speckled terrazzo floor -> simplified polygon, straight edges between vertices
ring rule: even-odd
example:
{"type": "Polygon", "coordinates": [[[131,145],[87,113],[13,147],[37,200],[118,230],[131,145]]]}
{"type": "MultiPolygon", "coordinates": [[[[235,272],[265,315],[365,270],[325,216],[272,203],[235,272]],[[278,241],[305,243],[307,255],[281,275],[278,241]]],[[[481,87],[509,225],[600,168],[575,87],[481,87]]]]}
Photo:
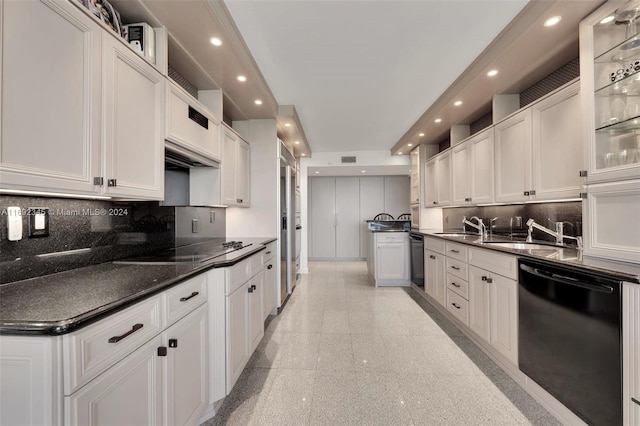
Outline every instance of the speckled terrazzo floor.
{"type": "Polygon", "coordinates": [[[367,278],[365,262],[316,262],[310,264],[310,274],[303,276],[282,313],[269,322],[264,337],[232,392],[225,400],[217,415],[205,425],[507,425],[555,425],[559,423],[473,344],[446,318],[408,290],[401,288],[375,288],[367,278]]]}

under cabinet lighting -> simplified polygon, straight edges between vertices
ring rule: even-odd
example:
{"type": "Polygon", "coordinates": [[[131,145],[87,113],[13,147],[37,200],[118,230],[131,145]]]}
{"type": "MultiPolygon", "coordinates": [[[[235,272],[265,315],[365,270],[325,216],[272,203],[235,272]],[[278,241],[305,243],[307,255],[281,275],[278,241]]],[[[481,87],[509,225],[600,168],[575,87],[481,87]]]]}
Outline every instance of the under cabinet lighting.
{"type": "Polygon", "coordinates": [[[262,105],[262,101],[258,99],[253,102],[257,105],[262,105]]]}
{"type": "Polygon", "coordinates": [[[600,24],[606,24],[613,21],[616,18],[612,15],[607,17],[606,17],[600,21],[600,24]]]}
{"type": "Polygon", "coordinates": [[[247,78],[243,75],[239,75],[237,78],[238,81],[243,82],[247,81],[247,78]]]}
{"type": "Polygon", "coordinates": [[[113,197],[108,196],[88,195],[83,195],[66,193],[50,192],[35,191],[23,190],[0,189],[0,194],[14,194],[18,195],[41,196],[46,197],[69,198],[84,199],[105,200],[109,200],[113,197]]]}
{"type": "Polygon", "coordinates": [[[545,21],[544,26],[545,27],[550,27],[555,25],[560,22],[561,18],[561,16],[553,16],[545,21]]]}
{"type": "Polygon", "coordinates": [[[216,37],[211,37],[210,40],[211,44],[215,46],[221,46],[222,44],[222,42],[220,38],[216,37]]]}
{"type": "Polygon", "coordinates": [[[458,106],[462,105],[463,102],[461,101],[456,101],[455,103],[454,101],[454,106],[458,106]]]}
{"type": "Polygon", "coordinates": [[[417,136],[422,137],[426,134],[425,133],[421,133],[417,136]]]}
{"type": "Polygon", "coordinates": [[[496,69],[492,70],[491,69],[488,73],[487,71],[487,76],[492,77],[497,75],[498,74],[498,70],[494,70],[496,69]]]}
{"type": "Polygon", "coordinates": [[[439,123],[443,120],[439,118],[438,118],[434,120],[435,123],[439,123]]]}

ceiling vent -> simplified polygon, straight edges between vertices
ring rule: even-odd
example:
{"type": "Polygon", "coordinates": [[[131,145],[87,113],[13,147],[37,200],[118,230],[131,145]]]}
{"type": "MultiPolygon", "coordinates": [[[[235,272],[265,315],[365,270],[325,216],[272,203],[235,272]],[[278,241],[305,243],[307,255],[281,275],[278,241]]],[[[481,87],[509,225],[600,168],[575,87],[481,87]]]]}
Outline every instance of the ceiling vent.
{"type": "Polygon", "coordinates": [[[354,156],[342,156],[341,159],[341,163],[345,164],[346,163],[356,163],[356,157],[354,156]]]}

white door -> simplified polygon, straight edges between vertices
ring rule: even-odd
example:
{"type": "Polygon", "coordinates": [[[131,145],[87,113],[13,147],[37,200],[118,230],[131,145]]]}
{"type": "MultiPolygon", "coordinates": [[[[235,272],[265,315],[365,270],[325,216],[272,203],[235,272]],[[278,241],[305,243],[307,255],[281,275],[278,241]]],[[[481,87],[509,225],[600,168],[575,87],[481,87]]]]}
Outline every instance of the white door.
{"type": "Polygon", "coordinates": [[[530,197],[524,194],[532,189],[531,174],[531,143],[532,139],[531,126],[531,109],[527,108],[495,125],[494,129],[495,147],[495,197],[497,202],[522,201],[530,197]]]}
{"type": "Polygon", "coordinates": [[[494,201],[494,129],[492,128],[476,135],[469,141],[471,148],[471,158],[470,171],[471,177],[470,181],[471,189],[470,197],[473,204],[484,203],[489,203],[494,201]]]}
{"type": "Polygon", "coordinates": [[[384,212],[391,214],[395,219],[402,214],[410,213],[410,179],[406,176],[384,176],[384,212]]]}
{"type": "Polygon", "coordinates": [[[355,259],[360,257],[360,218],[359,207],[360,203],[359,198],[360,193],[359,186],[359,178],[355,177],[336,177],[335,182],[336,224],[336,257],[340,259],[355,259]]]}
{"type": "Polygon", "coordinates": [[[375,266],[376,270],[376,280],[401,280],[405,279],[405,244],[401,243],[376,243],[376,250],[375,266]]]}
{"type": "Polygon", "coordinates": [[[2,21],[1,50],[2,58],[1,91],[0,181],[3,188],[95,194],[101,189],[93,185],[93,177],[100,177],[101,163],[101,31],[97,24],[68,2],[40,1],[4,1],[0,4],[2,21]]]}
{"type": "Polygon", "coordinates": [[[469,286],[469,327],[484,340],[488,343],[490,342],[490,283],[487,282],[489,273],[474,266],[469,266],[468,284],[469,286]]]}
{"type": "Polygon", "coordinates": [[[237,148],[237,161],[236,172],[237,176],[236,180],[237,184],[237,193],[238,205],[245,207],[250,207],[250,145],[246,142],[240,139],[239,138],[237,148]]]}
{"type": "Polygon", "coordinates": [[[378,214],[384,212],[384,177],[360,177],[360,194],[359,199],[360,219],[359,223],[360,233],[360,258],[368,258],[368,250],[369,238],[373,238],[372,234],[368,229],[366,220],[371,220],[378,214]]]}
{"type": "Polygon", "coordinates": [[[250,285],[248,281],[247,283],[230,294],[226,299],[226,315],[227,325],[226,329],[227,335],[226,339],[227,353],[227,393],[229,393],[242,372],[249,358],[249,291],[250,285]]]}
{"type": "Polygon", "coordinates": [[[252,290],[249,294],[249,330],[250,352],[252,354],[264,335],[264,322],[263,307],[264,303],[263,298],[265,274],[265,270],[262,270],[250,280],[250,286],[252,290]]]}
{"type": "Polygon", "coordinates": [[[471,155],[472,145],[468,142],[452,147],[451,156],[452,169],[451,176],[452,205],[463,205],[471,202],[471,179],[470,175],[471,171],[471,155]]]}
{"type": "Polygon", "coordinates": [[[237,177],[236,168],[238,153],[237,149],[238,139],[237,135],[224,127],[223,146],[223,155],[221,165],[221,186],[223,195],[222,196],[223,203],[227,205],[237,205],[237,177]]]}
{"type": "Polygon", "coordinates": [[[165,79],[152,66],[109,34],[103,33],[104,54],[105,100],[104,122],[105,128],[105,173],[103,190],[107,195],[147,199],[164,199],[164,159],[165,79]]]}
{"type": "Polygon", "coordinates": [[[328,178],[321,177],[309,179],[310,215],[310,257],[318,259],[336,258],[336,235],[335,231],[337,218],[336,219],[335,200],[335,178],[328,178]]]}
{"type": "Polygon", "coordinates": [[[164,386],[162,369],[164,357],[158,355],[158,348],[162,346],[161,336],[157,336],[89,383],[65,399],[65,424],[74,425],[99,426],[138,425],[157,425],[162,424],[163,412],[163,392],[164,386]]]}
{"type": "Polygon", "coordinates": [[[582,187],[582,179],[579,172],[586,169],[584,158],[584,141],[582,135],[581,107],[579,93],[579,82],[575,82],[570,86],[537,103],[532,106],[533,144],[533,166],[532,170],[533,186],[536,192],[536,198],[541,200],[571,198],[578,198],[582,187]]]}
{"type": "Polygon", "coordinates": [[[451,150],[438,155],[436,158],[437,166],[436,165],[437,175],[438,199],[438,206],[445,206],[451,204],[451,150]]]}
{"type": "Polygon", "coordinates": [[[165,425],[196,425],[208,404],[208,390],[209,385],[208,374],[208,345],[207,308],[204,304],[169,328],[163,334],[163,345],[167,346],[166,367],[166,399],[165,403],[167,416],[165,420],[165,425]]]}
{"type": "Polygon", "coordinates": [[[490,291],[491,327],[490,333],[491,345],[515,365],[518,365],[518,345],[517,330],[518,318],[517,311],[518,307],[517,292],[517,282],[499,275],[491,275],[490,291]]]}
{"type": "Polygon", "coordinates": [[[437,206],[438,200],[438,186],[437,179],[436,162],[436,158],[433,158],[425,162],[424,190],[424,197],[425,207],[433,207],[437,206]]]}

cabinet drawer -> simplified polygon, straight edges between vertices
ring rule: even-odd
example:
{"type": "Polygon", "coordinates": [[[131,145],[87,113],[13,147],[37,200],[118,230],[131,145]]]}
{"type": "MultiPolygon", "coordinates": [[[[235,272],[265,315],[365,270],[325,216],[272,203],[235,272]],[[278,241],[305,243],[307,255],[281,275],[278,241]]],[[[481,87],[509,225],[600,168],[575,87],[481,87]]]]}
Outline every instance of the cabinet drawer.
{"type": "Polygon", "coordinates": [[[276,253],[276,243],[275,241],[266,245],[266,249],[262,252],[262,264],[265,265],[273,258],[275,257],[276,253]]]}
{"type": "Polygon", "coordinates": [[[459,260],[463,262],[467,262],[468,258],[467,252],[468,250],[467,246],[462,244],[454,243],[446,241],[446,256],[459,260]]]}
{"type": "Polygon", "coordinates": [[[468,267],[467,263],[454,259],[446,257],[446,272],[468,281],[468,267]]]}
{"type": "Polygon", "coordinates": [[[78,331],[63,336],[64,382],[64,394],[69,395],[76,389],[85,384],[132,352],[154,336],[161,332],[163,323],[162,312],[162,295],[158,295],[135,305],[78,331]]]}
{"type": "Polygon", "coordinates": [[[399,232],[393,232],[381,233],[379,232],[375,234],[377,243],[396,242],[403,242],[407,240],[407,233],[399,232]]]}
{"type": "Polygon", "coordinates": [[[207,298],[207,274],[200,274],[200,275],[185,282],[169,290],[164,294],[166,306],[166,325],[168,326],[189,313],[202,304],[206,302],[207,298]]]}
{"type": "Polygon", "coordinates": [[[450,289],[447,289],[447,309],[464,324],[468,326],[468,321],[469,305],[468,301],[461,296],[450,289]]]}
{"type": "Polygon", "coordinates": [[[225,269],[225,295],[229,295],[238,288],[251,278],[251,264],[250,259],[245,259],[240,262],[232,266],[225,269]]]}
{"type": "Polygon", "coordinates": [[[460,278],[450,273],[447,273],[447,288],[455,292],[467,300],[469,299],[468,291],[469,291],[468,281],[460,278]]]}
{"type": "Polygon", "coordinates": [[[515,256],[484,249],[479,249],[473,247],[469,249],[469,264],[495,273],[512,279],[517,279],[518,272],[517,265],[517,257],[515,256]]]}
{"type": "Polygon", "coordinates": [[[438,253],[445,254],[445,240],[437,238],[431,237],[425,237],[424,240],[424,245],[425,249],[428,249],[434,251],[438,253]]]}

